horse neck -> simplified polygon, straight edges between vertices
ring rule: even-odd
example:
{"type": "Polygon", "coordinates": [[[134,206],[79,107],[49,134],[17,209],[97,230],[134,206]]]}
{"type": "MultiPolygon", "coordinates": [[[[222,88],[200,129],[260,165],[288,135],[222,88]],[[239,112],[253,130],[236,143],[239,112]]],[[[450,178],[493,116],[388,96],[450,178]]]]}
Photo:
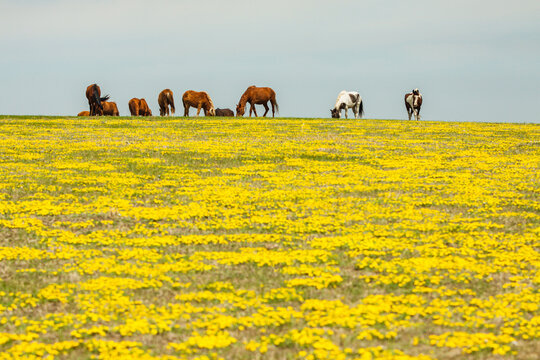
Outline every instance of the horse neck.
{"type": "Polygon", "coordinates": [[[338,110],[340,109],[338,108],[342,105],[340,104],[345,102],[343,101],[342,100],[342,96],[339,96],[336,101],[335,106],[334,108],[338,110]]]}
{"type": "Polygon", "coordinates": [[[246,104],[249,100],[251,96],[247,93],[249,92],[247,90],[241,97],[239,101],[239,105],[242,107],[245,107],[246,104]]]}

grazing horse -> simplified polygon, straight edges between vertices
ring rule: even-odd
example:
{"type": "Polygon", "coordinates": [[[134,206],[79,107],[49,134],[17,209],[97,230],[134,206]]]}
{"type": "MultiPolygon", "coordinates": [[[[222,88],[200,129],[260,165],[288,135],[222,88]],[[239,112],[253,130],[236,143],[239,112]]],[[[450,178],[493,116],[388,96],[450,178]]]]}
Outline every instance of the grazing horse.
{"type": "Polygon", "coordinates": [[[129,108],[132,116],[152,116],[152,113],[145,99],[143,98],[140,99],[136,98],[132,98],[128,103],[129,108]]]}
{"type": "Polygon", "coordinates": [[[230,109],[218,109],[220,108],[216,109],[216,115],[214,116],[221,116],[234,117],[234,112],[230,109]]]}
{"type": "Polygon", "coordinates": [[[158,97],[158,102],[160,109],[160,116],[168,116],[169,114],[169,107],[170,105],[172,115],[176,114],[175,113],[175,109],[173,96],[173,92],[169,89],[164,89],[166,90],[161,91],[158,97]]]}
{"type": "Polygon", "coordinates": [[[109,100],[109,95],[104,96],[106,97],[101,98],[101,92],[99,87],[97,84],[93,84],[88,86],[86,92],[86,96],[88,100],[90,108],[90,115],[93,116],[99,115],[99,114],[103,109],[101,102],[109,100]]]}
{"type": "Polygon", "coordinates": [[[117,106],[118,105],[114,102],[103,102],[102,104],[103,108],[102,115],[111,116],[119,116],[119,112],[117,106]]]}
{"type": "Polygon", "coordinates": [[[358,92],[349,92],[344,90],[339,93],[337,100],[333,109],[329,110],[331,111],[332,118],[340,118],[341,110],[345,110],[345,116],[348,120],[348,109],[352,107],[355,118],[360,117],[361,119],[364,113],[362,97],[360,96],[358,92]]]}
{"type": "Polygon", "coordinates": [[[205,116],[216,116],[214,105],[209,95],[205,91],[197,92],[192,90],[188,90],[183,94],[182,99],[183,104],[184,108],[184,116],[189,116],[189,107],[196,107],[197,111],[196,116],[198,116],[202,107],[205,116]]]}
{"type": "Polygon", "coordinates": [[[237,106],[236,107],[236,112],[237,116],[243,116],[245,112],[245,107],[246,103],[250,103],[250,110],[249,115],[251,118],[252,111],[254,112],[256,117],[258,116],[255,108],[255,104],[261,104],[264,106],[265,110],[263,117],[265,117],[269,110],[267,102],[270,101],[272,108],[272,115],[274,118],[274,106],[277,112],[279,109],[276,99],[276,95],[273,89],[267,87],[263,87],[249,86],[246,90],[241,97],[237,106]]]}
{"type": "Polygon", "coordinates": [[[411,91],[413,92],[405,94],[404,99],[409,121],[414,113],[416,121],[420,120],[420,111],[422,103],[422,95],[417,88],[411,91]]]}
{"type": "Polygon", "coordinates": [[[90,112],[88,111],[83,111],[79,112],[77,116],[90,116],[90,112]]]}

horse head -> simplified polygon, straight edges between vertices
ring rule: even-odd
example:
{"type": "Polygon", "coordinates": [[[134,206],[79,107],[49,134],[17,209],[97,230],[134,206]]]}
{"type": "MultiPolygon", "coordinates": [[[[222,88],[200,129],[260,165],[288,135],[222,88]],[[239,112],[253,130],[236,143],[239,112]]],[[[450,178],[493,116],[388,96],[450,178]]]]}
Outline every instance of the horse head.
{"type": "Polygon", "coordinates": [[[338,118],[339,120],[340,116],[340,110],[335,108],[330,110],[331,112],[331,117],[334,118],[338,118]]]}
{"type": "Polygon", "coordinates": [[[236,107],[236,116],[243,116],[245,112],[245,107],[240,105],[239,103],[236,107]]]}

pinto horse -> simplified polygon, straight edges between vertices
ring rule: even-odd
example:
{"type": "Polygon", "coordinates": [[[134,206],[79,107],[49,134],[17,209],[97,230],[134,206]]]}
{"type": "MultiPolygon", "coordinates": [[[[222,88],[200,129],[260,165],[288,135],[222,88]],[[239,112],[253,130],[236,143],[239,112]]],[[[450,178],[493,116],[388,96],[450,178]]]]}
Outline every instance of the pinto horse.
{"type": "Polygon", "coordinates": [[[101,93],[99,86],[97,84],[93,84],[88,86],[86,92],[86,96],[88,100],[90,108],[90,116],[95,116],[100,114],[103,110],[101,102],[109,100],[109,94],[104,97],[100,97],[101,93]]]}
{"type": "Polygon", "coordinates": [[[409,119],[410,121],[413,114],[414,114],[417,121],[420,119],[420,111],[422,103],[422,95],[417,88],[411,91],[413,92],[405,94],[404,100],[409,119]]]}
{"type": "Polygon", "coordinates": [[[175,113],[175,109],[173,96],[173,92],[169,89],[164,89],[166,90],[161,91],[158,97],[158,102],[160,109],[160,116],[169,116],[169,107],[170,105],[170,110],[173,116],[175,113]]]}
{"type": "Polygon", "coordinates": [[[341,110],[345,110],[345,116],[348,120],[348,109],[352,107],[355,118],[359,117],[362,118],[364,112],[362,99],[358,92],[349,92],[344,90],[340,92],[336,101],[334,108],[330,110],[331,112],[332,118],[340,118],[341,110]]]}
{"type": "Polygon", "coordinates": [[[267,102],[270,101],[272,108],[272,115],[274,118],[274,111],[280,111],[276,99],[276,95],[273,89],[267,87],[263,87],[250,86],[246,90],[241,97],[237,106],[236,107],[236,116],[244,116],[246,103],[250,103],[250,109],[249,116],[251,117],[252,112],[254,112],[256,117],[258,116],[255,108],[255,104],[261,104],[264,106],[265,110],[263,117],[265,117],[269,110],[267,102]]]}
{"type": "Polygon", "coordinates": [[[184,116],[189,116],[189,108],[193,107],[197,108],[196,116],[198,116],[202,107],[205,116],[215,116],[216,114],[214,105],[209,95],[205,91],[197,92],[192,90],[188,90],[183,94],[182,99],[183,104],[184,108],[184,116]]]}
{"type": "Polygon", "coordinates": [[[152,116],[152,113],[145,99],[143,98],[139,99],[137,98],[133,98],[128,102],[128,106],[130,110],[131,115],[134,116],[152,116]]]}

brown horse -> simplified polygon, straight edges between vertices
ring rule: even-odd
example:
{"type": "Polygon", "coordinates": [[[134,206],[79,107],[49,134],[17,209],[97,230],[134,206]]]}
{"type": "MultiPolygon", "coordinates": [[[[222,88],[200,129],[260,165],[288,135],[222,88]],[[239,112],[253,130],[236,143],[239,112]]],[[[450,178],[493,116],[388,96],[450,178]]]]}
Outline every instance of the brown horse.
{"type": "Polygon", "coordinates": [[[139,99],[137,98],[133,98],[129,101],[128,105],[132,116],[152,116],[152,113],[145,99],[143,98],[139,99]]]}
{"type": "Polygon", "coordinates": [[[255,108],[255,104],[261,104],[264,106],[265,110],[263,117],[265,117],[269,110],[267,103],[270,100],[272,107],[272,115],[274,118],[274,106],[277,111],[280,111],[276,100],[276,95],[273,89],[266,87],[261,87],[251,86],[246,89],[243,95],[242,95],[236,108],[236,112],[237,116],[243,116],[245,112],[245,107],[246,103],[250,102],[250,118],[253,110],[256,117],[258,116],[255,108]]]}
{"type": "Polygon", "coordinates": [[[187,90],[183,95],[182,99],[184,107],[184,116],[189,116],[189,107],[196,107],[197,111],[196,115],[198,116],[202,107],[205,116],[215,116],[215,109],[212,101],[208,94],[204,91],[198,92],[191,90],[187,90]]]}
{"type": "Polygon", "coordinates": [[[103,109],[101,102],[109,100],[109,95],[104,96],[106,97],[101,98],[101,92],[99,87],[97,84],[93,84],[88,86],[86,92],[86,96],[88,100],[90,108],[90,115],[93,116],[99,115],[103,109]]]}
{"type": "Polygon", "coordinates": [[[88,111],[83,111],[79,112],[77,116],[90,116],[90,112],[88,111]]]}
{"type": "Polygon", "coordinates": [[[422,104],[422,95],[417,88],[412,91],[412,92],[405,94],[404,100],[409,119],[410,121],[413,114],[414,114],[417,121],[420,119],[420,111],[422,104]]]}
{"type": "Polygon", "coordinates": [[[158,97],[158,102],[160,109],[160,116],[168,116],[169,114],[169,107],[170,105],[172,115],[176,114],[175,113],[175,109],[173,96],[173,92],[169,89],[166,89],[161,92],[160,93],[158,97]]]}
{"type": "Polygon", "coordinates": [[[230,109],[219,109],[219,108],[215,110],[215,116],[221,116],[234,117],[234,112],[230,109]]]}
{"type": "Polygon", "coordinates": [[[114,102],[104,102],[102,103],[103,109],[102,115],[113,116],[119,116],[119,112],[117,106],[118,105],[114,102]]]}

